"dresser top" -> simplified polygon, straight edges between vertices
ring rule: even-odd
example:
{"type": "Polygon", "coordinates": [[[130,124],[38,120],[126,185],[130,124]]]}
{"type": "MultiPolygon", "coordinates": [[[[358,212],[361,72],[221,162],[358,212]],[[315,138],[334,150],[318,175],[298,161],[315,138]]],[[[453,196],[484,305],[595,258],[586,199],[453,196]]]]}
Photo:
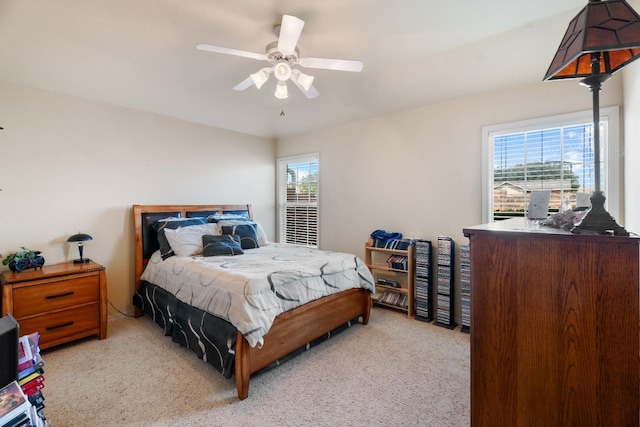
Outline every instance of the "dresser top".
{"type": "Polygon", "coordinates": [[[40,269],[30,269],[26,271],[19,272],[5,271],[0,277],[0,283],[5,284],[12,284],[67,275],[85,273],[103,270],[103,266],[93,261],[89,261],[85,263],[66,262],[57,264],[46,265],[40,269]]]}
{"type": "Polygon", "coordinates": [[[490,223],[469,227],[464,227],[463,232],[467,237],[471,234],[484,233],[486,232],[504,234],[521,234],[533,237],[537,235],[541,237],[548,236],[571,236],[583,238],[604,239],[633,239],[638,240],[640,236],[615,236],[608,234],[600,234],[593,232],[583,232],[580,234],[573,234],[569,230],[543,225],[536,221],[531,221],[525,218],[513,218],[505,220],[490,223]]]}

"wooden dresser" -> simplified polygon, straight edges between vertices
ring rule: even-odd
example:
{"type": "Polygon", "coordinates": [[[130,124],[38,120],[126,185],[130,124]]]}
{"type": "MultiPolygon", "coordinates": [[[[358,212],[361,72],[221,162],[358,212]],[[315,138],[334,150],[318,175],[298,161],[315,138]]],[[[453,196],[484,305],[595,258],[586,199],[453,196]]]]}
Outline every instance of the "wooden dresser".
{"type": "Polygon", "coordinates": [[[90,261],[82,264],[66,263],[46,265],[41,269],[24,271],[19,273],[4,271],[0,277],[2,288],[2,315],[11,312],[20,325],[20,335],[36,332],[40,333],[40,348],[43,349],[88,336],[97,335],[101,340],[107,337],[107,293],[105,268],[99,264],[90,261]]]}
{"type": "Polygon", "coordinates": [[[521,220],[516,219],[463,229],[470,242],[471,282],[471,426],[640,426],[640,267],[639,239],[634,237],[579,235],[546,227],[531,229],[521,220]]]}

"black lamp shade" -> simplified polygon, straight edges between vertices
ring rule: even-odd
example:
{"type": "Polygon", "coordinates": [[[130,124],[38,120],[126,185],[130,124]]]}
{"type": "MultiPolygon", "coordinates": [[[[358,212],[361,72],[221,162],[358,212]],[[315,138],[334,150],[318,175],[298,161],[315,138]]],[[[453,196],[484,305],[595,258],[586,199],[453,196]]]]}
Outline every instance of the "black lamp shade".
{"type": "Polygon", "coordinates": [[[71,236],[66,240],[69,242],[82,242],[92,240],[92,238],[90,235],[86,234],[79,233],[71,236]]]}
{"type": "Polygon", "coordinates": [[[75,260],[74,259],[74,263],[85,263],[91,261],[88,259],[83,257],[83,248],[84,242],[92,240],[92,237],[87,234],[79,233],[69,237],[67,240],[69,242],[77,242],[79,251],[80,258],[75,260]]]}
{"type": "Polygon", "coordinates": [[[552,62],[543,80],[574,78],[584,78],[592,75],[592,54],[600,54],[600,65],[599,74],[611,74],[640,57],[640,16],[629,6],[625,0],[591,0],[571,21],[552,62]]]}

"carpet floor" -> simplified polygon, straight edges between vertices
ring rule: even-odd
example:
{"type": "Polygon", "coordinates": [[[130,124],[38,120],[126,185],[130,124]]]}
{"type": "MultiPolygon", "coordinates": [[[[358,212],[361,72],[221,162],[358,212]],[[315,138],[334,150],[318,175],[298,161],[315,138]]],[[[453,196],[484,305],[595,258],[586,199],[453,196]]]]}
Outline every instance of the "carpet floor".
{"type": "Polygon", "coordinates": [[[406,318],[402,313],[374,307],[368,326],[358,324],[277,368],[251,377],[249,398],[241,401],[236,396],[235,378],[227,379],[188,350],[174,343],[148,317],[136,319],[119,315],[109,317],[107,340],[87,339],[43,351],[42,356],[45,362],[45,414],[54,427],[167,426],[421,426],[448,427],[469,426],[470,417],[469,334],[406,318]]]}

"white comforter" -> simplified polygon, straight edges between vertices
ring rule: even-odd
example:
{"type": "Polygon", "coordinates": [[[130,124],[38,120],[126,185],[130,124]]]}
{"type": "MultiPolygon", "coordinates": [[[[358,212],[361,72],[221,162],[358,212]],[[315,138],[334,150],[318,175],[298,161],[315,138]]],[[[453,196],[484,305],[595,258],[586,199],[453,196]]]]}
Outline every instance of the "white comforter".
{"type": "Polygon", "coordinates": [[[291,245],[272,243],[257,249],[245,249],[245,255],[205,257],[171,257],[163,261],[158,251],[153,255],[141,279],[162,287],[182,301],[229,321],[244,335],[250,346],[262,346],[264,336],[269,330],[276,316],[288,310],[316,299],[351,288],[365,288],[374,291],[374,279],[362,259],[350,254],[324,251],[291,245]]]}

